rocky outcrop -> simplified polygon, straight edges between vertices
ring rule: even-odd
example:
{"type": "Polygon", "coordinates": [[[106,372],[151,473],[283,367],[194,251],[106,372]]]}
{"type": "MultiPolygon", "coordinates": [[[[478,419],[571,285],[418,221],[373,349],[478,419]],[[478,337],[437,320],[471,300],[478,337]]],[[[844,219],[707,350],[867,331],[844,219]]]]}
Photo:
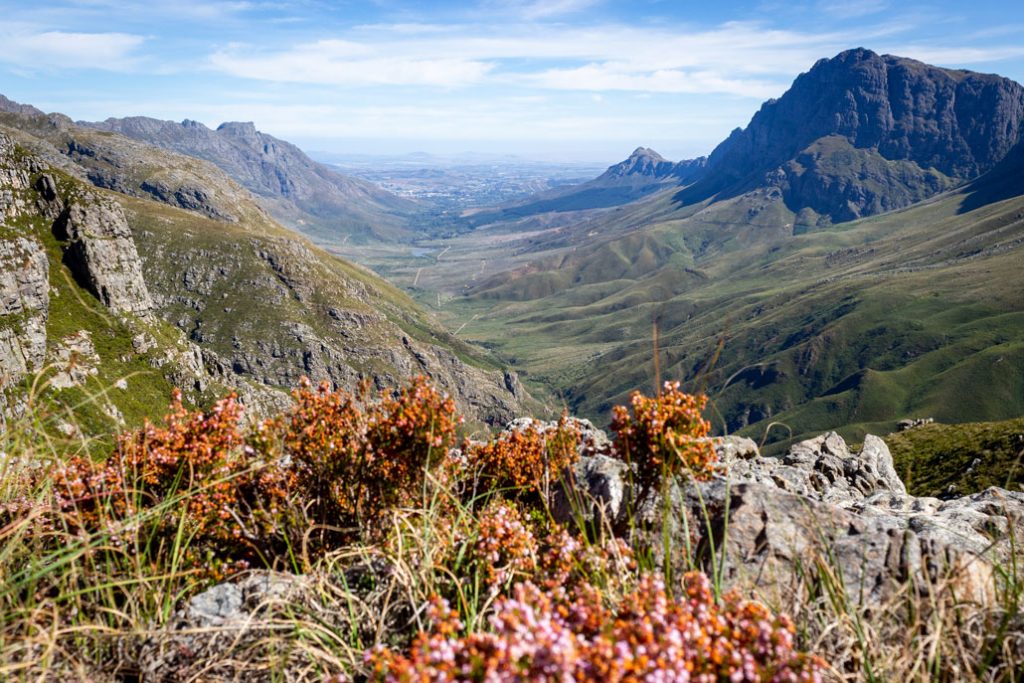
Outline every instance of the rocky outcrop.
{"type": "Polygon", "coordinates": [[[671,488],[667,520],[664,501],[654,501],[650,510],[630,511],[631,483],[627,464],[603,455],[582,457],[567,485],[555,493],[555,515],[570,523],[604,521],[606,527],[623,528],[626,515],[647,525],[651,538],[662,541],[661,524],[666,520],[676,549],[687,544],[728,580],[750,582],[767,591],[791,591],[794,579],[814,582],[826,572],[855,604],[881,602],[907,586],[923,592],[940,585],[958,590],[962,598],[989,603],[994,596],[993,568],[1009,559],[1024,531],[1024,493],[993,488],[950,501],[908,495],[892,464],[891,456],[883,440],[869,434],[860,453],[851,453],[843,439],[833,432],[793,446],[781,459],[761,457],[750,440],[724,439],[716,442],[720,463],[718,474],[710,482],[671,488]]]}
{"type": "Polygon", "coordinates": [[[28,373],[41,370],[46,358],[46,328],[49,312],[49,262],[44,248],[36,238],[16,225],[18,219],[35,210],[30,201],[30,163],[19,157],[12,139],[0,133],[0,428],[5,424],[5,415],[20,412],[21,400],[10,397],[4,390],[17,382],[28,373]]]}
{"type": "Polygon", "coordinates": [[[111,200],[92,193],[84,193],[75,199],[60,217],[54,228],[59,238],[68,241],[65,257],[65,262],[88,289],[98,297],[106,307],[117,313],[146,314],[153,306],[143,277],[141,263],[124,214],[120,206],[111,200]]]}
{"type": "Polygon", "coordinates": [[[49,264],[43,247],[34,238],[18,236],[0,238],[0,389],[16,381],[29,372],[37,371],[42,367],[46,354],[46,326],[49,309],[49,264]]]}
{"type": "Polygon", "coordinates": [[[1012,80],[992,75],[934,67],[913,60],[856,49],[816,63],[810,71],[799,76],[781,98],[766,102],[744,130],[737,129],[710,154],[706,174],[677,197],[686,204],[717,195],[721,198],[760,188],[777,187],[793,212],[808,208],[837,222],[899,208],[980,175],[996,166],[1019,141],[1024,128],[1024,88],[1012,80]]]}

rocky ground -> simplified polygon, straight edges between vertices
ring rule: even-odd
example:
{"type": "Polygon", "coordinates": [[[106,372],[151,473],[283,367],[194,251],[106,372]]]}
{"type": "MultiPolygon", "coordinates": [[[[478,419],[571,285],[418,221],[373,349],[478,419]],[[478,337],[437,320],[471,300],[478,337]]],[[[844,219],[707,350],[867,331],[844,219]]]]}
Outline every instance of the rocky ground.
{"type": "MultiPolygon", "coordinates": [[[[821,586],[823,571],[831,574],[843,596],[835,596],[851,614],[877,614],[894,609],[895,601],[926,599],[938,589],[979,610],[999,610],[996,574],[1022,554],[1015,541],[1024,534],[1024,493],[995,488],[949,500],[910,496],[895,471],[885,441],[871,435],[856,453],[834,431],[792,446],[783,458],[762,457],[755,442],[738,436],[713,439],[720,461],[711,481],[673,486],[668,499],[651,500],[637,517],[624,524],[631,510],[632,483],[628,465],[610,456],[612,440],[585,420],[572,420],[583,433],[581,457],[567,483],[552,491],[551,510],[561,523],[611,532],[616,528],[666,541],[677,560],[687,554],[724,583],[781,605],[799,595],[807,609],[811,584],[821,586]]],[[[403,567],[371,552],[345,560],[344,566],[303,576],[261,570],[215,586],[187,600],[163,629],[147,640],[140,650],[140,666],[150,680],[174,680],[183,671],[228,681],[252,661],[294,656],[295,676],[311,663],[292,650],[284,656],[276,630],[290,619],[310,619],[379,642],[390,637],[378,630],[386,623],[397,635],[414,623],[416,607],[403,591],[403,567]],[[349,609],[339,612],[325,606],[340,596],[349,609]]],[[[1024,657],[1024,624],[1018,614],[1007,626],[1007,646],[1024,657]]],[[[538,423],[521,418],[506,428],[520,431],[538,423]]],[[[971,627],[965,622],[963,638],[969,641],[971,627]]]]}

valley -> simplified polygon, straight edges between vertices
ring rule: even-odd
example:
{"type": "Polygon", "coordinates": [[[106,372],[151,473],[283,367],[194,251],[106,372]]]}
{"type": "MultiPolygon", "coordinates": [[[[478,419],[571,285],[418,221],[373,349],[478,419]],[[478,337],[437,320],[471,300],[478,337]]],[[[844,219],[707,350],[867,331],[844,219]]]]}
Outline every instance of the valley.
{"type": "MultiPolygon", "coordinates": [[[[675,164],[642,147],[594,181],[503,204],[463,211],[464,231],[449,237],[421,238],[408,245],[334,246],[335,250],[403,286],[461,337],[493,350],[511,363],[535,393],[554,395],[559,404],[602,423],[636,386],[655,386],[655,376],[683,380],[686,387],[712,396],[717,431],[740,433],[780,444],[830,428],[857,439],[868,431],[892,430],[898,418],[927,415],[949,422],[1012,418],[1024,411],[1024,357],[1022,351],[1024,208],[1020,147],[1010,150],[1015,132],[975,170],[955,171],[959,153],[949,151],[949,176],[933,185],[921,185],[922,172],[914,161],[883,161],[887,165],[912,164],[918,171],[869,170],[856,147],[827,128],[824,137],[773,143],[810,167],[821,182],[858,194],[866,203],[848,213],[829,213],[816,194],[793,196],[797,184],[767,164],[758,171],[724,171],[731,164],[743,170],[749,162],[729,161],[744,134],[737,132],[707,159],[675,164]]],[[[925,89],[953,87],[957,80],[917,63],[853,51],[817,65],[786,95],[754,117],[751,128],[769,119],[789,134],[773,110],[798,107],[802,83],[845,68],[848,80],[875,69],[892,69],[899,79],[924,77],[925,89]]],[[[1021,115],[1021,87],[1006,83],[1007,111],[1021,115]]],[[[876,141],[894,133],[859,131],[876,141]]]]}

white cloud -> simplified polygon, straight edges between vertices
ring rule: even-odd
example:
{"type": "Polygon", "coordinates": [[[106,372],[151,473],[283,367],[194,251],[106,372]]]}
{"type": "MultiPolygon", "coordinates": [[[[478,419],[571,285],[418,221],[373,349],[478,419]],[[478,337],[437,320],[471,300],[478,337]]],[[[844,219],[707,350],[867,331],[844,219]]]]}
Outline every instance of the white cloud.
{"type": "Polygon", "coordinates": [[[964,47],[942,47],[923,45],[904,45],[887,48],[881,51],[903,57],[907,57],[931,64],[956,68],[965,65],[996,62],[1016,58],[1024,57],[1024,46],[995,46],[986,48],[964,47]]]}
{"type": "Polygon", "coordinates": [[[722,93],[758,98],[780,94],[792,77],[820,57],[848,46],[843,34],[816,34],[771,30],[756,23],[732,22],[702,32],[615,25],[572,28],[515,24],[498,29],[474,25],[428,26],[419,31],[415,25],[373,25],[347,33],[344,38],[300,44],[285,50],[267,50],[254,47],[230,46],[214,53],[208,63],[214,69],[238,77],[267,81],[330,85],[422,85],[448,88],[484,84],[567,90],[722,93]]]}
{"type": "Polygon", "coordinates": [[[0,29],[0,60],[30,70],[60,68],[83,69],[100,69],[114,71],[123,71],[130,68],[135,58],[135,52],[146,40],[141,36],[123,33],[83,33],[60,31],[43,31],[39,32],[19,31],[5,33],[0,29]]]}
{"type": "Polygon", "coordinates": [[[636,72],[621,64],[606,63],[589,65],[572,69],[553,69],[531,76],[530,80],[540,87],[559,90],[609,91],[614,90],[653,93],[705,93],[714,92],[762,99],[779,95],[780,84],[770,81],[730,78],[708,71],[686,71],[679,69],[662,69],[646,72],[636,72]]]}
{"type": "Polygon", "coordinates": [[[236,48],[218,52],[211,56],[210,65],[214,68],[236,77],[271,81],[343,86],[388,85],[395,86],[410,85],[443,87],[447,88],[465,86],[480,82],[491,68],[489,64],[477,61],[457,58],[433,58],[417,56],[384,56],[367,45],[345,41],[331,40],[302,46],[286,52],[262,56],[248,54],[236,48]]]}
{"type": "Polygon", "coordinates": [[[482,11],[489,15],[504,14],[531,22],[580,13],[601,4],[604,0],[485,0],[482,4],[482,11]]]}

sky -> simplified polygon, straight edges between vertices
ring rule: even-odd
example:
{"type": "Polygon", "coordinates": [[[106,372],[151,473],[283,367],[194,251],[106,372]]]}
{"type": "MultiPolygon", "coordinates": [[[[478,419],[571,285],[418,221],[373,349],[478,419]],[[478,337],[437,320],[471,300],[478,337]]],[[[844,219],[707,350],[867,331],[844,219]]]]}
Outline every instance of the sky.
{"type": "Polygon", "coordinates": [[[259,129],[314,151],[368,154],[483,152],[537,159],[612,163],[642,144],[674,160],[706,154],[734,128],[744,126],[764,100],[780,96],[799,73],[847,48],[863,47],[943,66],[998,73],[1024,83],[1024,1],[931,2],[908,0],[755,0],[734,2],[681,0],[480,0],[474,2],[271,0],[0,0],[0,94],[81,120],[140,115],[174,120],[193,119],[214,127],[224,120],[253,121],[259,129]]]}

